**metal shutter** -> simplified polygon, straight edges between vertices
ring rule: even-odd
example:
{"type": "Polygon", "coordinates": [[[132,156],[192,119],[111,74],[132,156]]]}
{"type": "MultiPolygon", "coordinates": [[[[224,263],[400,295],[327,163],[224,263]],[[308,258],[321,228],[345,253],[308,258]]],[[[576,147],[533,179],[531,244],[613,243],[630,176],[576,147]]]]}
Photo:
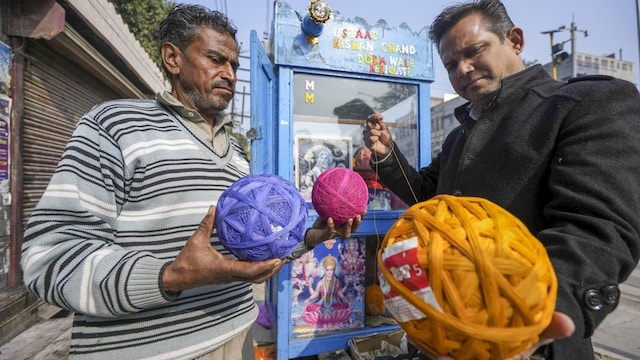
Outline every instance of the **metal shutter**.
{"type": "Polygon", "coordinates": [[[22,209],[24,226],[44,191],[58,163],[65,146],[78,120],[94,105],[103,101],[121,97],[75,63],[64,58],[48,47],[44,41],[28,40],[26,46],[24,77],[24,116],[23,159],[23,196],[22,209]]]}

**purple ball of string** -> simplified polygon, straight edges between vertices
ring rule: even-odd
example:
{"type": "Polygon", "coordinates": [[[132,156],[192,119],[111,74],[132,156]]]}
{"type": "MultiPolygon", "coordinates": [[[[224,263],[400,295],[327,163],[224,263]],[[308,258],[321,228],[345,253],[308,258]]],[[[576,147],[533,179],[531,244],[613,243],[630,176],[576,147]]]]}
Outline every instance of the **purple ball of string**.
{"type": "Polygon", "coordinates": [[[277,175],[270,174],[247,175],[230,186],[220,197],[217,204],[216,219],[217,234],[221,244],[239,259],[247,261],[258,261],[274,258],[284,258],[291,254],[303,239],[307,225],[308,211],[305,201],[293,183],[277,175]]]}

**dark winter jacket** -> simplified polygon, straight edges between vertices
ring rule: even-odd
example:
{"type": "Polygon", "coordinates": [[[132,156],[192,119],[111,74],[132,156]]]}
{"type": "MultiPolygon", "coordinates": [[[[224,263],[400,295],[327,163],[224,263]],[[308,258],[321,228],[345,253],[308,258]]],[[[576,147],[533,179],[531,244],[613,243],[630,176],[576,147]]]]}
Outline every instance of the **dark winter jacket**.
{"type": "Polygon", "coordinates": [[[559,282],[556,310],[570,316],[576,324],[576,331],[570,339],[556,341],[552,346],[550,359],[588,359],[594,357],[590,338],[597,326],[617,306],[619,299],[618,284],[624,281],[634,269],[640,256],[640,97],[635,86],[629,82],[604,76],[585,76],[563,83],[554,80],[538,65],[504,79],[499,93],[477,121],[469,117],[466,105],[455,110],[461,125],[447,137],[440,154],[429,165],[416,172],[398,152],[398,158],[408,176],[408,181],[398,169],[396,156],[391,156],[377,166],[382,181],[408,204],[416,203],[406,181],[418,195],[418,201],[424,201],[438,194],[483,197],[503,207],[522,220],[547,249],[559,282]]]}

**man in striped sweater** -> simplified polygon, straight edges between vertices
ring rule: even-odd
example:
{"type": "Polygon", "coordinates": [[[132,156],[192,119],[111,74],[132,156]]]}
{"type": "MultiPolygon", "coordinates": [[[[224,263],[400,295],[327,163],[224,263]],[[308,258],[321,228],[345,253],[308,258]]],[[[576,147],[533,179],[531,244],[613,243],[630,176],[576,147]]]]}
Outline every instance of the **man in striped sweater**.
{"type": "MultiPolygon", "coordinates": [[[[43,300],[75,313],[70,351],[70,359],[253,359],[252,339],[248,332],[258,313],[252,293],[252,283],[263,282],[280,270],[283,260],[275,259],[250,263],[237,260],[220,245],[214,228],[215,204],[224,190],[249,172],[249,163],[241,146],[224,128],[231,122],[223,114],[234,94],[238,56],[235,28],[223,14],[200,6],[176,5],[160,26],[159,36],[164,67],[171,80],[172,91],[158,94],[155,100],[116,100],[97,105],[81,118],[71,138],[56,171],[28,223],[22,253],[25,286],[43,300]]],[[[332,221],[318,221],[306,234],[298,254],[324,240],[337,236],[348,237],[361,224],[360,215],[343,226],[334,227],[332,221]]]]}

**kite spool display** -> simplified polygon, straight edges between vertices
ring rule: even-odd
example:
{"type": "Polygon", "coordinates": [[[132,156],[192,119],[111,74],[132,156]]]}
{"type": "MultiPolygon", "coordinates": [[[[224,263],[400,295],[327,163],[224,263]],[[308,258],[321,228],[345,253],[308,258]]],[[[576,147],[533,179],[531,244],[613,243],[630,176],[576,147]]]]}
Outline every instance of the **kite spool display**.
{"type": "Polygon", "coordinates": [[[334,225],[341,225],[346,223],[350,219],[362,214],[366,210],[368,201],[368,191],[366,183],[360,175],[354,171],[346,168],[336,167],[321,173],[316,180],[312,189],[312,204],[320,217],[326,220],[330,217],[334,220],[334,225]]]}
{"type": "Polygon", "coordinates": [[[380,273],[380,280],[386,307],[415,344],[433,354],[450,356],[458,360],[471,359],[503,359],[518,354],[538,341],[539,334],[549,325],[554,311],[557,294],[557,280],[545,248],[516,217],[492,202],[479,198],[440,195],[428,200],[414,205],[404,212],[387,233],[377,256],[380,273]]]}
{"type": "Polygon", "coordinates": [[[220,197],[217,204],[216,227],[219,239],[223,246],[241,260],[250,261],[258,261],[273,258],[284,258],[291,254],[304,238],[308,213],[305,202],[294,184],[277,175],[263,174],[245,176],[230,186],[220,197]]]}

